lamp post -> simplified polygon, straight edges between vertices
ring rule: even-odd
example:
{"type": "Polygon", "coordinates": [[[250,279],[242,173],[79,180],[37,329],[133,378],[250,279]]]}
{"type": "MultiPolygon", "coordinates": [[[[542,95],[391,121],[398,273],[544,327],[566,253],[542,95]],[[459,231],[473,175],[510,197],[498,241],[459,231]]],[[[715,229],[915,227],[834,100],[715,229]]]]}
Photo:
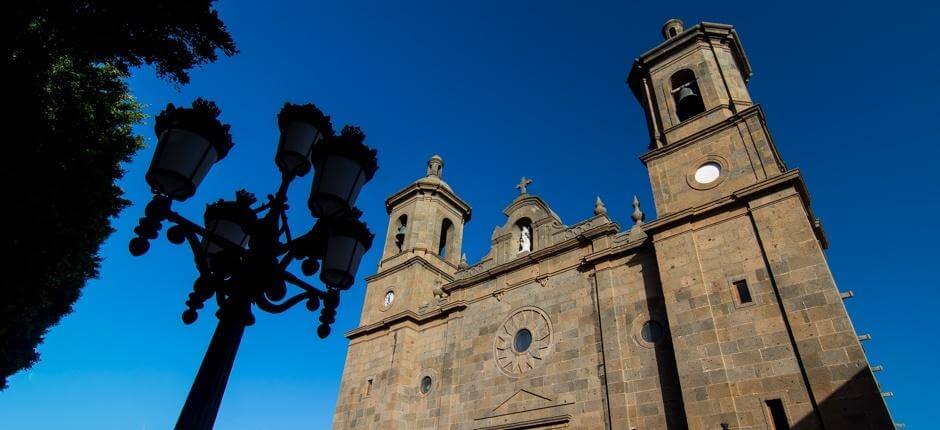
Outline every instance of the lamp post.
{"type": "Polygon", "coordinates": [[[233,145],[228,126],[218,121],[219,111],[215,104],[198,98],[189,109],[169,105],[157,118],[155,128],[159,141],[146,178],[154,193],[128,247],[135,257],[148,252],[149,241],[156,238],[163,222],[174,224],[165,232],[169,241],[178,245],[188,241],[199,273],[182,314],[184,324],[193,324],[207,299],[216,298],[218,323],[175,429],[212,429],[245,327],[254,324],[253,307],[269,313],[281,313],[303,301],[311,312],[320,309],[318,337],[326,338],[335,319],[341,291],[351,288],[361,257],[371,246],[374,236],[362,221],[354,203],[362,186],[372,178],[377,168],[376,151],[363,145],[364,136],[358,128],[347,126],[336,136],[328,118],[312,104],[300,105],[286,104],[277,117],[281,135],[274,160],[281,173],[281,186],[260,205],[253,195],[241,189],[232,200],[223,200],[207,205],[202,226],[172,211],[172,201],[182,202],[191,197],[214,164],[225,157],[233,145]],[[312,216],[319,218],[310,231],[293,237],[287,222],[287,191],[293,180],[308,173],[313,166],[315,173],[308,204],[312,216]],[[323,289],[315,287],[288,269],[298,259],[303,276],[312,276],[319,271],[323,289]],[[287,298],[288,283],[300,291],[287,298]]]}

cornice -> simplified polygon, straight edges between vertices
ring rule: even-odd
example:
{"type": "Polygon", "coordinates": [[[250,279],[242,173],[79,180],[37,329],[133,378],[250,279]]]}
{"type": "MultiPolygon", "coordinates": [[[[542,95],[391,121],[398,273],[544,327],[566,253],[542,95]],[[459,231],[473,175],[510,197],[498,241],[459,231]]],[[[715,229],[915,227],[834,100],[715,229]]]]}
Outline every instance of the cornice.
{"type": "Polygon", "coordinates": [[[472,209],[469,204],[459,197],[442,180],[432,181],[422,178],[390,196],[386,201],[386,207],[387,213],[391,213],[393,208],[406,199],[423,191],[439,195],[451,205],[459,210],[463,217],[465,222],[469,221],[472,213],[472,209]]]}
{"type": "Polygon", "coordinates": [[[444,317],[451,313],[463,310],[467,307],[466,302],[461,300],[446,304],[441,307],[428,312],[419,314],[411,310],[407,310],[370,324],[358,327],[345,333],[347,339],[352,340],[368,334],[388,328],[392,326],[406,321],[410,321],[416,323],[422,323],[444,317]]]}
{"type": "Polygon", "coordinates": [[[581,264],[582,268],[593,266],[599,262],[611,259],[627,253],[638,251],[651,243],[649,236],[647,236],[621,244],[600,250],[582,257],[581,264]]]}
{"type": "MultiPolygon", "coordinates": [[[[528,428],[535,428],[559,425],[563,425],[569,423],[572,415],[566,414],[565,415],[553,416],[544,418],[540,418],[510,423],[502,423],[489,426],[475,426],[473,430],[506,430],[528,428]]],[[[562,403],[555,405],[550,405],[543,407],[527,410],[522,412],[528,412],[556,407],[568,405],[572,403],[562,403]]],[[[501,414],[488,417],[474,419],[478,421],[489,419],[511,414],[501,414]]]]}
{"type": "Polygon", "coordinates": [[[579,247],[596,237],[615,234],[619,231],[619,227],[616,223],[608,222],[580,233],[571,238],[565,240],[546,248],[540,249],[518,257],[512,260],[475,274],[468,277],[456,280],[442,286],[443,291],[449,294],[454,291],[480,282],[498,275],[509,272],[551,256],[579,247]]]}
{"type": "Polygon", "coordinates": [[[627,78],[627,82],[638,99],[642,100],[638,85],[645,71],[653,67],[659,62],[690,45],[699,41],[716,39],[729,41],[732,52],[738,63],[746,83],[752,74],[752,70],[744,49],[736,32],[732,25],[706,22],[702,22],[692,27],[687,29],[677,36],[670,38],[640,55],[636,60],[627,78]]]}
{"type": "MultiPolygon", "coordinates": [[[[436,272],[448,281],[452,281],[454,276],[444,271],[431,263],[424,258],[419,256],[414,256],[404,261],[389,268],[380,271],[372,275],[367,276],[365,280],[369,283],[402,270],[415,264],[421,264],[426,268],[435,272],[436,272]]],[[[445,261],[441,260],[445,263],[450,264],[445,261]]]]}
{"type": "Polygon", "coordinates": [[[815,218],[810,207],[810,198],[806,186],[799,169],[794,169],[781,174],[738,190],[727,196],[702,205],[664,216],[648,223],[643,226],[644,231],[649,235],[663,231],[676,226],[690,223],[706,217],[717,211],[726,210],[730,207],[741,204],[760,196],[787,186],[793,186],[802,200],[815,234],[824,249],[828,248],[828,241],[820,223],[815,218]]]}
{"type": "MultiPolygon", "coordinates": [[[[760,118],[761,122],[765,124],[766,118],[761,106],[757,103],[740,111],[725,119],[677,141],[649,151],[638,158],[646,165],[652,160],[656,159],[676,151],[734,126],[747,120],[752,117],[756,116],[760,118]]],[[[728,105],[722,105],[712,109],[724,108],[728,108],[728,105]]]]}

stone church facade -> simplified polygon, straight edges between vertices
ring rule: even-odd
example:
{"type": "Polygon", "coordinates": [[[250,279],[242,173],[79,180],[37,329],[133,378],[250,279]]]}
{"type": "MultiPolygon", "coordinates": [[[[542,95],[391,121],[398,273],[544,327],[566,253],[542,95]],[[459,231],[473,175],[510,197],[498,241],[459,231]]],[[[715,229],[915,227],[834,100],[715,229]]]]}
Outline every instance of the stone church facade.
{"type": "Polygon", "coordinates": [[[492,233],[492,248],[482,260],[470,266],[461,255],[462,232],[472,210],[443,179],[443,160],[436,156],[428,162],[427,175],[388,198],[389,226],[378,271],[369,277],[360,326],[346,334],[350,342],[333,426],[339,429],[891,429],[892,421],[823,253],[828,241],[814,216],[800,171],[786,166],[768,130],[763,111],[751,98],[746,85],[752,71],[735,30],[726,24],[702,23],[687,29],[673,19],[662,29],[666,40],[637,59],[626,81],[647,115],[651,146],[640,158],[648,170],[658,218],[647,222],[635,199],[631,226],[624,228],[609,218],[599,198],[592,218],[567,226],[542,199],[528,192],[526,178],[519,183],[520,194],[505,208],[506,222],[492,233]]]}

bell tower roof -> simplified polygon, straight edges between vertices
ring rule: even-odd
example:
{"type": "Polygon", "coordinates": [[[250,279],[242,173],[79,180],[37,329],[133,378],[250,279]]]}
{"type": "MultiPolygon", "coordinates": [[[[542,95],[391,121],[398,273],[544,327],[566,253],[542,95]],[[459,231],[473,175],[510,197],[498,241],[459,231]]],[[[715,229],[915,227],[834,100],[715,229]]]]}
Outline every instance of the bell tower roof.
{"type": "Polygon", "coordinates": [[[679,51],[697,43],[712,40],[728,45],[746,83],[752,74],[751,66],[736,31],[733,26],[725,24],[706,22],[702,22],[690,28],[685,29],[681,20],[677,19],[671,19],[663,26],[662,33],[666,40],[638,57],[635,61],[627,79],[627,82],[640,102],[644,102],[644,95],[641,81],[648,70],[671,58],[679,51]]]}
{"type": "Polygon", "coordinates": [[[439,155],[434,155],[427,161],[427,167],[426,176],[418,179],[410,185],[391,195],[386,201],[386,210],[390,214],[395,207],[415,196],[421,194],[436,194],[450,205],[455,210],[460,213],[465,223],[471,219],[472,208],[465,201],[455,194],[452,188],[442,179],[443,175],[444,161],[439,155]]]}

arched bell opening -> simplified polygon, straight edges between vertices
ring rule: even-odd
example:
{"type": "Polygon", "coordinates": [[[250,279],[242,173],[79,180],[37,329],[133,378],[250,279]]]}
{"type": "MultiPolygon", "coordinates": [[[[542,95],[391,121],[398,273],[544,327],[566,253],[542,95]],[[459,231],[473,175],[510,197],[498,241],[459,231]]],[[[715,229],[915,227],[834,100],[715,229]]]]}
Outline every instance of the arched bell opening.
{"type": "Polygon", "coordinates": [[[673,96],[676,108],[676,113],[680,122],[705,111],[705,107],[701,96],[701,92],[697,84],[696,78],[693,71],[689,69],[684,69],[673,74],[670,80],[672,87],[671,92],[673,96]]]}
{"type": "Polygon", "coordinates": [[[442,221],[440,232],[438,247],[438,256],[444,260],[450,252],[449,248],[453,246],[454,237],[454,226],[452,221],[446,218],[445,217],[442,221]]]}
{"type": "Polygon", "coordinates": [[[396,251],[400,253],[404,250],[406,237],[407,237],[408,219],[407,215],[403,214],[398,219],[395,226],[393,241],[396,251]]]}

